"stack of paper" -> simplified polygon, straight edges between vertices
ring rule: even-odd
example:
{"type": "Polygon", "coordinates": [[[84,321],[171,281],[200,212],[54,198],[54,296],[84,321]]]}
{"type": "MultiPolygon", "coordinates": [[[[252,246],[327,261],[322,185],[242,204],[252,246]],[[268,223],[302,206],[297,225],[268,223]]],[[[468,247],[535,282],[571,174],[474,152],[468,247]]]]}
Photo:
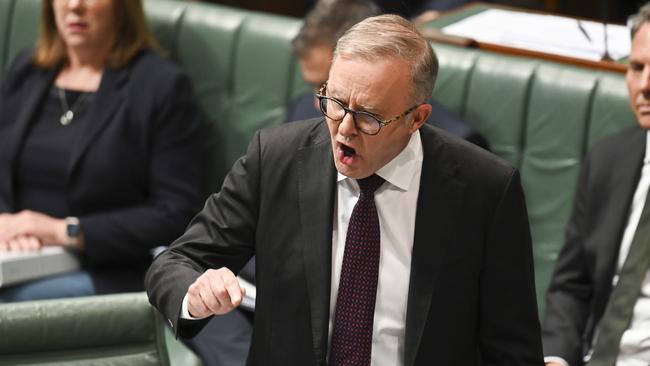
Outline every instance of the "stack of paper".
{"type": "MultiPolygon", "coordinates": [[[[479,42],[496,44],[511,47],[597,61],[602,59],[605,53],[605,28],[602,23],[590,21],[580,21],[572,18],[497,9],[490,9],[469,17],[443,28],[444,33],[473,39],[479,42]]],[[[623,26],[611,24],[607,25],[608,53],[612,59],[617,60],[628,56],[631,42],[629,29],[623,26]]]]}
{"type": "Polygon", "coordinates": [[[38,251],[32,252],[0,252],[0,287],[6,286],[25,281],[70,271],[74,271],[80,269],[80,260],[76,254],[61,247],[47,246],[38,251]]]}

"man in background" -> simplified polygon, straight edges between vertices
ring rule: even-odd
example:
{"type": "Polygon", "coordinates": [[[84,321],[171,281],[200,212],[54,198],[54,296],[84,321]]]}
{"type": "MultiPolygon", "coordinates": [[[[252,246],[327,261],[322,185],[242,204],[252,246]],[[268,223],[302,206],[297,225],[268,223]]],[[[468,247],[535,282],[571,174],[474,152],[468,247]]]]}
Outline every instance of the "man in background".
{"type": "Polygon", "coordinates": [[[546,299],[546,314],[543,324],[543,342],[547,365],[629,366],[650,364],[650,226],[650,208],[648,190],[650,183],[650,94],[650,2],[642,7],[632,23],[632,45],[626,79],[631,107],[637,118],[638,124],[600,142],[594,146],[584,161],[571,219],[567,227],[565,245],[558,259],[546,299]]]}

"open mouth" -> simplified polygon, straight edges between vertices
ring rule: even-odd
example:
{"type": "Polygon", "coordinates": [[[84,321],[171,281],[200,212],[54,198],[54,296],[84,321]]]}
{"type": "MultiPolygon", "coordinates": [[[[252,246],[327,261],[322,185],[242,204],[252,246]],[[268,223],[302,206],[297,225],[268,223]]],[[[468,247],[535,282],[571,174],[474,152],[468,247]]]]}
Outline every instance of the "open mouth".
{"type": "Polygon", "coordinates": [[[355,149],[343,144],[341,144],[341,149],[345,157],[351,157],[355,155],[356,153],[355,149]]]}

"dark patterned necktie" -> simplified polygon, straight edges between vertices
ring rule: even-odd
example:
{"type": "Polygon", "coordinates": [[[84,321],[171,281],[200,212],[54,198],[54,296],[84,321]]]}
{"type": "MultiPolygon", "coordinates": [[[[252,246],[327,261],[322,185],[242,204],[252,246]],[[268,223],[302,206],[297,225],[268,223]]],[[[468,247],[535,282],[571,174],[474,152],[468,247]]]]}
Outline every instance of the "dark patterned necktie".
{"type": "Polygon", "coordinates": [[[380,248],[380,230],[379,221],[374,199],[374,193],[385,181],[377,175],[373,175],[358,181],[361,191],[359,199],[353,209],[348,228],[341,271],[335,312],[335,316],[330,354],[330,366],[369,366],[371,360],[372,334],[379,266],[380,248]]]}
{"type": "Polygon", "coordinates": [[[627,256],[619,274],[619,279],[616,286],[613,290],[600,323],[598,334],[589,366],[613,366],[616,362],[619,352],[621,337],[630,324],[634,306],[640,294],[641,286],[650,265],[650,193],[646,198],[645,204],[627,256]]]}

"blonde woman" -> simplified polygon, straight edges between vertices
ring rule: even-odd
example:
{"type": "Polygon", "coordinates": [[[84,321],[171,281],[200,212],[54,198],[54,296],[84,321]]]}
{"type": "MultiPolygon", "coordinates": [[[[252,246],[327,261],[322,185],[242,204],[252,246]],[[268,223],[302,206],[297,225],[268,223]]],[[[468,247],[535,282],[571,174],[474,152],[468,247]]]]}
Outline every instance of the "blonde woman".
{"type": "Polygon", "coordinates": [[[41,29],[36,48],[23,51],[16,58],[1,84],[0,95],[0,250],[18,251],[35,250],[46,245],[71,246],[78,250],[83,264],[83,271],[35,281],[0,290],[0,302],[142,290],[143,273],[151,261],[151,248],[169,243],[180,234],[192,215],[201,207],[206,183],[204,161],[207,134],[188,79],[176,67],[153,52],[155,42],[147,26],[140,0],[43,0],[41,29]]]}

